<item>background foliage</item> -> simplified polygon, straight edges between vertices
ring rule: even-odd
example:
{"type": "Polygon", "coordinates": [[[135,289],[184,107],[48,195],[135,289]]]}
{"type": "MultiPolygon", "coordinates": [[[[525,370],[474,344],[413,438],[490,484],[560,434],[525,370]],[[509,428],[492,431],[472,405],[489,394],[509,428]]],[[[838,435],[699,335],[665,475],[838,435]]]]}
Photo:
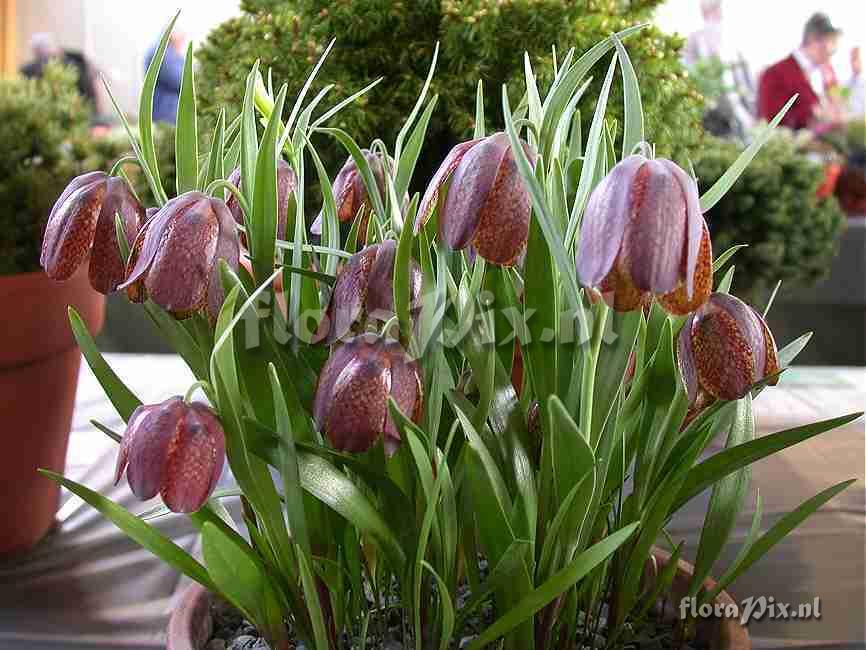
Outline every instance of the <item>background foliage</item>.
{"type": "MultiPolygon", "coordinates": [[[[817,190],[824,178],[823,167],[797,152],[797,144],[790,132],[779,129],[725,196],[706,216],[716,252],[741,242],[748,242],[749,246],[738,252],[731,262],[738,270],[734,293],[746,295],[772,288],[779,279],[788,288],[813,285],[825,275],[836,252],[839,237],[845,225],[845,218],[834,197],[818,198],[817,190]]],[[[693,161],[701,191],[710,187],[739,155],[740,149],[736,144],[714,139],[693,161]]]]}
{"type": "MultiPolygon", "coordinates": [[[[428,131],[428,139],[414,180],[421,190],[451,145],[472,136],[476,82],[484,78],[489,131],[502,128],[500,86],[507,82],[515,106],[523,92],[523,52],[528,51],[543,88],[550,81],[551,45],[556,45],[560,58],[573,46],[579,54],[613,32],[648,19],[660,0],[625,2],[618,0],[335,0],[247,0],[241,4],[245,14],[220,25],[197,52],[202,67],[198,75],[199,103],[211,123],[222,105],[236,112],[243,94],[246,73],[258,58],[264,71],[271,67],[275,83],[288,82],[288,97],[296,95],[315,61],[333,37],[338,42],[317,78],[336,84],[333,93],[344,97],[382,75],[385,81],[343,112],[333,125],[347,130],[363,146],[378,136],[391,145],[422,86],[437,38],[441,43],[440,56],[431,91],[440,98],[428,131]]],[[[681,158],[694,151],[701,138],[701,99],[677,58],[682,41],[652,27],[625,43],[639,75],[647,127],[657,145],[657,154],[681,158]]],[[[335,142],[323,140],[317,146],[329,170],[337,169],[347,156],[335,142]]],[[[622,91],[619,82],[615,82],[608,115],[622,125],[622,91]]],[[[587,94],[586,104],[591,106],[601,87],[603,74],[597,73],[587,94]]],[[[592,114],[582,114],[584,133],[588,131],[592,114]]],[[[317,91],[325,82],[316,82],[312,90],[317,91]]]]}

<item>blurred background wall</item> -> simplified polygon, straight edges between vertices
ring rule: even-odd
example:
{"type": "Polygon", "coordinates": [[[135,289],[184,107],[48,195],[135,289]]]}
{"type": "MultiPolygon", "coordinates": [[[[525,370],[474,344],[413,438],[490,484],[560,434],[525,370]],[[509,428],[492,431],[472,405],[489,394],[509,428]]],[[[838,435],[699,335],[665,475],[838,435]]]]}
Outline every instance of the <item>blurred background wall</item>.
{"type": "MultiPolygon", "coordinates": [[[[47,32],[53,33],[60,47],[81,52],[94,67],[110,81],[112,90],[124,109],[133,111],[137,108],[138,93],[143,75],[143,62],[146,51],[159,35],[168,20],[180,7],[183,11],[178,27],[196,43],[201,41],[214,26],[239,13],[239,0],[148,0],[144,2],[105,0],[0,0],[0,8],[6,5],[13,11],[16,61],[13,70],[30,60],[30,38],[34,33],[47,32]]],[[[0,10],[0,20],[5,15],[0,10]]]]}

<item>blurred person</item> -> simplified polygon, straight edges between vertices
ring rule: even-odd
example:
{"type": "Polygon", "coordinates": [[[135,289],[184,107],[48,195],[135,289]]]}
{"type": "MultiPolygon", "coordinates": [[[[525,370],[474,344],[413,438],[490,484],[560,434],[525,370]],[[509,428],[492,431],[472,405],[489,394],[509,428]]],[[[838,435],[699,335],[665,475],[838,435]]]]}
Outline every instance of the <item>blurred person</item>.
{"type": "Polygon", "coordinates": [[[722,59],[722,0],[700,0],[700,6],[704,24],[702,28],[690,34],[683,52],[684,63],[689,66],[693,66],[703,60],[713,58],[722,59]]]}
{"type": "Polygon", "coordinates": [[[23,76],[29,78],[38,78],[42,76],[44,66],[51,60],[56,60],[75,69],[78,74],[77,84],[79,93],[88,100],[96,107],[97,101],[96,92],[90,68],[84,56],[79,52],[63,49],[58,46],[53,34],[45,32],[39,32],[32,35],[30,41],[30,46],[33,58],[31,62],[21,67],[20,71],[23,76]]]}
{"type": "MultiPolygon", "coordinates": [[[[845,107],[839,92],[841,88],[832,67],[831,60],[836,51],[841,30],[834,26],[827,15],[819,12],[812,15],[805,25],[801,45],[791,55],[767,68],[761,77],[758,92],[758,114],[762,119],[770,120],[796,92],[800,96],[782,120],[781,124],[794,129],[809,128],[820,132],[845,120],[845,107]]],[[[847,89],[854,89],[860,82],[861,64],[859,52],[855,47],[851,56],[852,78],[847,85],[847,89]]]]}
{"type": "MultiPolygon", "coordinates": [[[[162,65],[160,69],[154,93],[153,112],[153,120],[175,124],[180,89],[183,72],[186,42],[187,38],[182,31],[176,29],[170,37],[162,65]]],[[[158,44],[158,40],[147,51],[144,61],[144,69],[147,70],[155,54],[158,44]]]]}

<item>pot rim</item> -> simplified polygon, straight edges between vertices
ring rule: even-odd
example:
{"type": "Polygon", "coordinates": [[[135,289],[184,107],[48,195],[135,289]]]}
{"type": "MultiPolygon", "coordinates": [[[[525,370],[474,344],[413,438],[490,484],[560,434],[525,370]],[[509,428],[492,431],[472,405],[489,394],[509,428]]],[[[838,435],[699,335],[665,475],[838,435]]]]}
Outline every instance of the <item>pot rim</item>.
{"type": "MultiPolygon", "coordinates": [[[[176,608],[172,611],[167,629],[166,650],[203,650],[212,635],[213,622],[210,610],[215,596],[203,586],[194,582],[186,588],[176,608]]],[[[719,618],[718,636],[712,643],[713,650],[751,650],[751,643],[747,629],[735,618],[719,618]]],[[[690,579],[695,567],[685,560],[679,559],[677,574],[690,579]]],[[[670,560],[670,554],[660,548],[652,547],[651,554],[657,562],[663,565],[670,560]]],[[[736,603],[729,593],[724,590],[716,597],[715,602],[725,605],[736,603]]],[[[711,578],[707,578],[702,585],[706,589],[713,589],[717,583],[711,578]]]]}

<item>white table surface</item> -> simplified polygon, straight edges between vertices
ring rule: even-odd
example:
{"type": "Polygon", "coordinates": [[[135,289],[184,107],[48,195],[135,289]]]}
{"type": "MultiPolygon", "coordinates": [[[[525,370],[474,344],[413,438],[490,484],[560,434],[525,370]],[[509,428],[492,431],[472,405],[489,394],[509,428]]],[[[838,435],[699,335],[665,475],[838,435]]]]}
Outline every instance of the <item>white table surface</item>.
{"type": "MultiPolygon", "coordinates": [[[[16,563],[0,566],[0,650],[40,650],[100,648],[146,649],[164,647],[163,633],[173,600],[182,585],[176,573],[129,540],[78,499],[65,494],[59,515],[63,528],[16,563]]],[[[864,427],[862,418],[843,429],[806,442],[754,465],[752,491],[759,486],[764,502],[764,531],[780,516],[825,487],[851,476],[859,480],[732,586],[734,597],[773,595],[778,602],[810,602],[815,595],[822,598],[822,620],[789,622],[765,620],[751,625],[754,647],[864,648],[864,568],[866,509],[864,494],[864,427]]],[[[866,368],[795,368],[786,373],[781,385],[766,391],[755,403],[759,429],[765,433],[864,409],[866,368]]],[[[121,431],[121,422],[88,368],[83,364],[65,474],[140,513],[151,506],[135,501],[124,482],[112,486],[116,445],[89,424],[92,418],[121,431]]],[[[193,380],[181,360],[173,355],[108,355],[108,362],[145,403],[183,393],[193,380]]],[[[686,557],[693,557],[707,496],[697,497],[678,514],[669,529],[675,540],[687,539],[686,557]]],[[[153,522],[185,548],[195,548],[196,538],[184,517],[168,516],[153,522]]],[[[742,540],[751,519],[750,508],[742,516],[734,537],[742,540]]],[[[725,552],[728,562],[736,554],[736,545],[725,552]]]]}

